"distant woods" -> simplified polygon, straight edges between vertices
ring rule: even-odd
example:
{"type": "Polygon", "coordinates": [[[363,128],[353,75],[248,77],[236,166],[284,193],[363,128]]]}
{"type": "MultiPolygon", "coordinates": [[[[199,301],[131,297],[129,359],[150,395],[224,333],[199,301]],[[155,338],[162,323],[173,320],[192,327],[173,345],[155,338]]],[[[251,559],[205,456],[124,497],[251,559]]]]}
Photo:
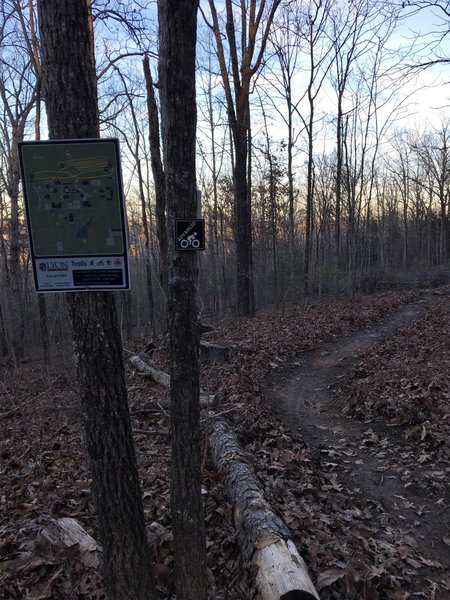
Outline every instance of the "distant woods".
{"type": "MultiPolygon", "coordinates": [[[[414,103],[414,89],[422,86],[423,69],[447,64],[445,18],[439,3],[398,3],[370,0],[337,3],[330,0],[216,2],[201,2],[197,35],[197,184],[201,193],[201,211],[206,223],[206,251],[199,253],[199,316],[250,315],[263,306],[305,301],[317,295],[353,295],[399,285],[430,285],[448,278],[450,248],[450,120],[433,118],[433,124],[416,129],[415,121],[426,117],[414,103]],[[414,34],[414,25],[421,13],[443,30],[441,37],[414,34]]],[[[95,36],[94,60],[96,65],[101,135],[120,137],[129,220],[132,292],[117,294],[120,323],[124,336],[147,336],[167,331],[168,262],[174,253],[165,197],[159,104],[157,16],[152,2],[93,2],[91,24],[95,36]]],[[[68,337],[64,296],[48,295],[38,301],[33,289],[17,157],[17,141],[48,136],[41,86],[41,52],[34,1],[3,0],[0,9],[0,358],[7,365],[21,360],[30,350],[65,345],[68,337]]],[[[440,106],[445,105],[445,88],[434,91],[440,106]]]]}

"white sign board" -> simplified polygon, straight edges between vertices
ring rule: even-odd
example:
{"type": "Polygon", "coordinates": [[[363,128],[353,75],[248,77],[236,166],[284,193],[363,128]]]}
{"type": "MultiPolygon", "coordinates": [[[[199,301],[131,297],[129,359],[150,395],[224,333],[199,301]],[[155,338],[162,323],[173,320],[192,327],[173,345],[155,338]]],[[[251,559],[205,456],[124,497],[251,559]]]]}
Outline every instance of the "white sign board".
{"type": "Polygon", "coordinates": [[[19,153],[29,237],[36,291],[40,292],[86,290],[129,289],[129,277],[127,251],[127,233],[118,143],[116,139],[94,139],[90,140],[62,140],[19,143],[19,153]]]}

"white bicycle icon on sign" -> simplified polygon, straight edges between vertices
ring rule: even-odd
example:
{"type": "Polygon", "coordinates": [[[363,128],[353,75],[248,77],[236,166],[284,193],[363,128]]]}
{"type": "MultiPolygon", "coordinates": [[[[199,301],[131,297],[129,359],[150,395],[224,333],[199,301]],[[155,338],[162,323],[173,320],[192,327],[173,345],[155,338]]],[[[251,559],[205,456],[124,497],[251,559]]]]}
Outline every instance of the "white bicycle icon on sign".
{"type": "Polygon", "coordinates": [[[195,232],[189,236],[185,239],[181,240],[180,244],[181,248],[185,249],[189,247],[195,248],[199,248],[200,244],[200,242],[197,238],[196,240],[197,232],[195,232]]]}

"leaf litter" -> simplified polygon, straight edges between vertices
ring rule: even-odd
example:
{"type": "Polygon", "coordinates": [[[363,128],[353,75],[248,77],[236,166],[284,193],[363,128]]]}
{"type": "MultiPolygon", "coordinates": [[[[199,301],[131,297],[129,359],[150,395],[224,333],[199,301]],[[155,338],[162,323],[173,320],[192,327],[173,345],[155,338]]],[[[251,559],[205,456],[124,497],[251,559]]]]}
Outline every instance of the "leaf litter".
{"type": "MultiPolygon", "coordinates": [[[[202,388],[221,396],[220,412],[232,424],[264,487],[267,500],[287,524],[324,600],[405,600],[409,598],[449,598],[450,578],[441,563],[424,555],[411,523],[400,531],[379,503],[342,484],[340,473],[358,452],[351,446],[334,447],[307,444],[303,435],[272,414],[263,397],[267,376],[285,365],[300,364],[303,354],[382,321],[388,312],[419,298],[418,292],[403,292],[360,298],[356,301],[344,301],[263,311],[256,318],[218,321],[204,339],[234,350],[228,362],[202,365],[202,388]]],[[[53,519],[68,516],[77,519],[93,538],[98,539],[87,462],[82,442],[73,373],[43,372],[37,359],[8,374],[0,388],[1,456],[0,598],[104,599],[101,573],[82,564],[76,552],[44,553],[37,543],[39,531],[53,519]]],[[[425,468],[444,513],[449,509],[445,488],[448,477],[448,383],[448,334],[438,344],[435,337],[444,332],[443,321],[446,305],[444,300],[413,326],[418,343],[412,342],[412,333],[406,335],[402,345],[390,337],[390,355],[381,347],[362,358],[350,376],[339,379],[335,400],[350,418],[386,422],[395,433],[387,446],[374,429],[359,444],[386,455],[388,463],[395,452],[411,453],[411,469],[415,462],[425,468]],[[389,377],[380,376],[390,366],[389,377]]],[[[170,453],[170,417],[165,410],[154,411],[154,404],[167,398],[167,392],[127,367],[130,404],[143,493],[144,510],[161,597],[173,598],[171,536],[169,505],[170,453]]],[[[205,436],[203,492],[208,536],[208,571],[211,599],[245,600],[255,598],[254,572],[240,561],[231,510],[222,482],[208,459],[206,440],[209,416],[203,416],[205,436]]],[[[168,357],[163,339],[155,342],[151,361],[167,371],[168,357]]],[[[148,339],[132,348],[144,357],[148,339]]],[[[410,475],[403,470],[406,500],[410,475]]],[[[379,476],[386,473],[381,455],[379,476]]],[[[450,532],[442,531],[443,540],[450,539],[450,532]]],[[[424,507],[413,506],[418,514],[424,507]]]]}

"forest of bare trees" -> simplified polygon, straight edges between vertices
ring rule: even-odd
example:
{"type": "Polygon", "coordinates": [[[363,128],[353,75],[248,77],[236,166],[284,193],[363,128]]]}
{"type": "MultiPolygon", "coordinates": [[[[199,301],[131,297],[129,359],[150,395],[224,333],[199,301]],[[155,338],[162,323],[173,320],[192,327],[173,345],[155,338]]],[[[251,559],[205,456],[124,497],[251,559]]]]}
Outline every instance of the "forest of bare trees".
{"type": "MultiPolygon", "coordinates": [[[[206,221],[206,252],[198,253],[200,315],[250,314],[264,306],[306,301],[317,295],[348,296],[398,286],[434,284],[448,279],[450,244],[450,122],[445,115],[446,87],[430,89],[436,104],[431,109],[417,105],[415,93],[446,78],[448,17],[444,3],[359,0],[343,3],[326,0],[209,1],[200,3],[197,33],[197,184],[201,193],[202,216],[206,221]]],[[[169,238],[164,192],[160,183],[163,169],[160,137],[157,17],[153,2],[88,1],[96,43],[90,43],[96,68],[101,136],[120,138],[128,214],[132,291],[117,293],[120,325],[125,336],[147,337],[166,330],[169,238]]],[[[44,357],[69,338],[64,295],[34,293],[17,156],[18,142],[49,137],[42,95],[41,47],[35,0],[5,0],[0,7],[0,352],[2,361],[19,362],[29,351],[42,351],[44,357]]]]}

